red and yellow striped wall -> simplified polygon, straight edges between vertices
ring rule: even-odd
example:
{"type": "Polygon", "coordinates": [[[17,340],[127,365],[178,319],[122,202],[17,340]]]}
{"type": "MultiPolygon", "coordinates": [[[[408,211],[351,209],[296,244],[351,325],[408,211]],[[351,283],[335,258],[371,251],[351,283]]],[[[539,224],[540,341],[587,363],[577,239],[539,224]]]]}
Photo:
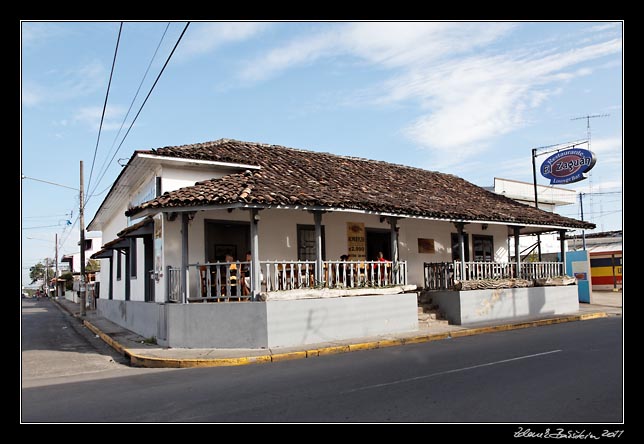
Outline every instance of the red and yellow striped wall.
{"type": "Polygon", "coordinates": [[[616,281],[617,288],[621,288],[622,284],[622,256],[621,252],[614,252],[614,258],[612,253],[604,253],[593,255],[592,252],[590,256],[591,274],[591,281],[593,290],[609,290],[613,289],[616,281]],[[614,259],[614,268],[613,265],[613,261],[614,259]]]}

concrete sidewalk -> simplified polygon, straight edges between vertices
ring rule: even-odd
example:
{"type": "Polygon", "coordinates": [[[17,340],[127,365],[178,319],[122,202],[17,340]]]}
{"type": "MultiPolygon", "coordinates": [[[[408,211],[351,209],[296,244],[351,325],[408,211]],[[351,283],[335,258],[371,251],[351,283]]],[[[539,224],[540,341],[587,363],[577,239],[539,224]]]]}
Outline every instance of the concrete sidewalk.
{"type": "MultiPolygon", "coordinates": [[[[430,323],[416,331],[380,336],[358,338],[349,340],[312,344],[296,347],[283,347],[271,349],[208,349],[164,348],[150,342],[145,338],[119,326],[89,310],[82,321],[84,325],[120,353],[129,358],[132,366],[174,368],[228,366],[273,362],[291,359],[309,358],[331,354],[425,342],[492,332],[502,331],[612,316],[621,316],[622,308],[589,304],[580,304],[580,309],[578,313],[562,316],[548,316],[537,319],[518,319],[510,323],[502,322],[462,326],[430,323]]],[[[80,318],[79,313],[79,304],[62,298],[53,298],[54,302],[73,316],[80,318]]]]}

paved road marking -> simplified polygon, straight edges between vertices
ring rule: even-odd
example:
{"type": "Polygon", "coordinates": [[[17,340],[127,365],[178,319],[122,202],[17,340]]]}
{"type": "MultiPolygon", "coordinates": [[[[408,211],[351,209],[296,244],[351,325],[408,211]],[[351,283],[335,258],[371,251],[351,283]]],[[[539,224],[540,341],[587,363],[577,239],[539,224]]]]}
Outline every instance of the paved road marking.
{"type": "Polygon", "coordinates": [[[375,388],[379,388],[388,386],[420,380],[442,375],[460,372],[485,367],[510,362],[520,360],[561,352],[562,350],[559,349],[550,351],[507,359],[461,368],[444,371],[410,378],[402,379],[390,382],[371,385],[352,389],[342,393],[351,393],[375,388]]]}

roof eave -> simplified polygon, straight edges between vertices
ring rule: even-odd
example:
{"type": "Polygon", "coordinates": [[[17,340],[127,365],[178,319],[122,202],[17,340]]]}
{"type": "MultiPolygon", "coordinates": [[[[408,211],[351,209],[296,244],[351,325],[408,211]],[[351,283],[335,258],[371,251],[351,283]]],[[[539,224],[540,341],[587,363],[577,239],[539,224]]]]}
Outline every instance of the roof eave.
{"type": "MultiPolygon", "coordinates": [[[[560,225],[537,224],[518,221],[507,221],[442,217],[420,215],[400,212],[388,212],[350,208],[315,205],[294,205],[247,203],[238,202],[232,203],[213,205],[181,206],[174,207],[157,207],[145,208],[130,214],[131,217],[135,215],[139,217],[152,216],[159,213],[177,213],[216,210],[243,209],[277,209],[311,211],[322,211],[345,212],[377,215],[387,217],[396,217],[403,218],[440,221],[458,223],[476,223],[492,225],[517,226],[524,228],[543,228],[546,230],[537,230],[533,233],[566,230],[584,229],[584,227],[560,225]]],[[[585,229],[593,229],[595,224],[588,224],[585,229]]]]}

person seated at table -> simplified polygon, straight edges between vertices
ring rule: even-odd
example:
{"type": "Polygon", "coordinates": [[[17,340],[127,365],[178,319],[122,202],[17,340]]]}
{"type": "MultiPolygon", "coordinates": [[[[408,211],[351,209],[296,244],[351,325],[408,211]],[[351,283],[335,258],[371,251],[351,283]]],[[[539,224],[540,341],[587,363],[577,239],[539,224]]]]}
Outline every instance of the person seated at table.
{"type": "MultiPolygon", "coordinates": [[[[245,255],[245,261],[246,263],[242,265],[241,270],[241,276],[243,276],[242,291],[244,295],[250,294],[251,279],[251,275],[250,266],[252,258],[250,250],[245,255]]],[[[260,267],[260,280],[262,283],[264,279],[262,271],[260,267]]]]}
{"type": "Polygon", "coordinates": [[[250,293],[250,286],[251,280],[250,265],[252,257],[250,251],[247,251],[245,257],[245,262],[241,268],[241,276],[243,277],[243,281],[242,294],[247,295],[250,293]]]}

